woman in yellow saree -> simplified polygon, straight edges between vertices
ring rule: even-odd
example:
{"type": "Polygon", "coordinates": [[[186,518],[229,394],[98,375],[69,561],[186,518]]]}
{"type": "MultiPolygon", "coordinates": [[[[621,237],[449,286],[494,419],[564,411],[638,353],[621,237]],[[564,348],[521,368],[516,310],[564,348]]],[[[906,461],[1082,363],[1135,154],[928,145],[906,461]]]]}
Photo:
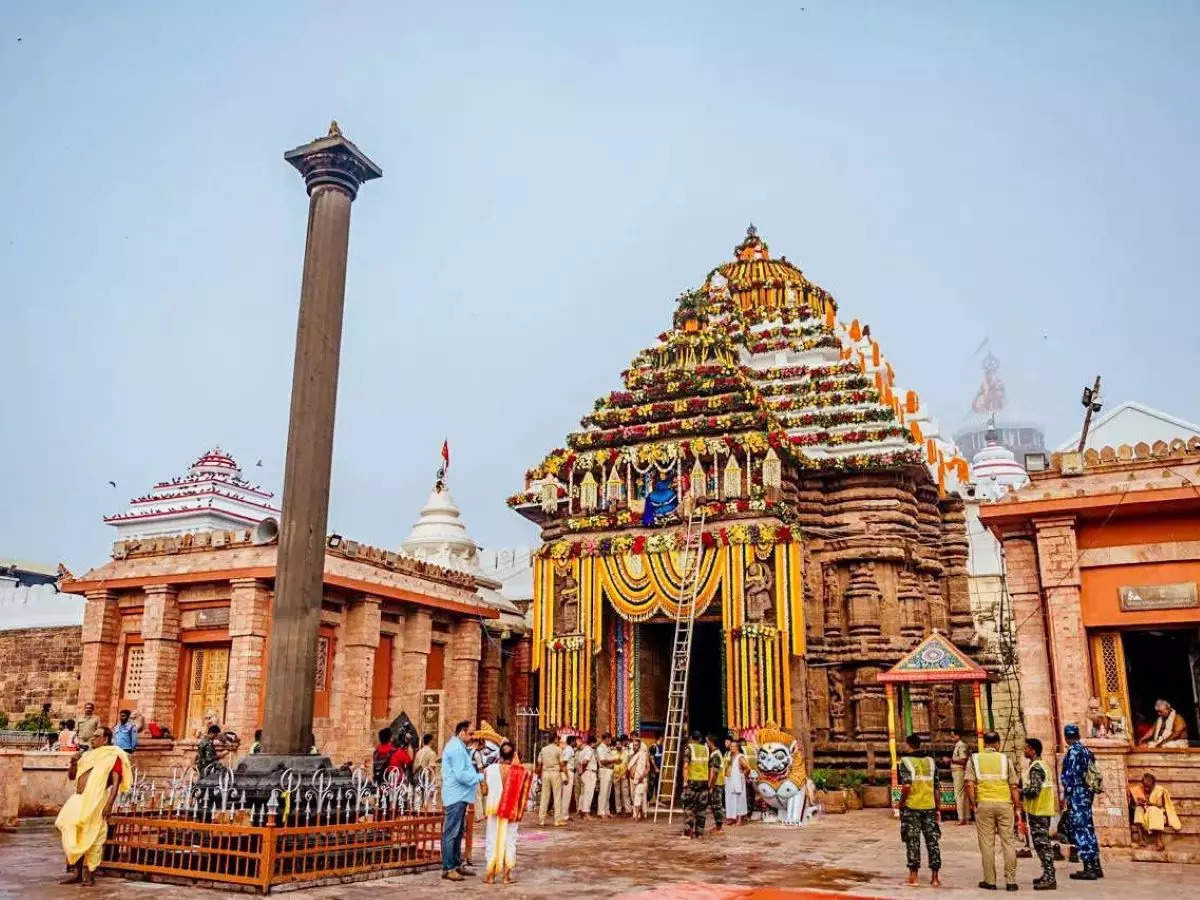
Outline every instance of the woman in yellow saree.
{"type": "Polygon", "coordinates": [[[112,730],[104,726],[96,730],[90,742],[90,749],[84,754],[77,753],[72,761],[71,774],[75,781],[75,791],[62,808],[54,824],[60,831],[68,866],[74,866],[74,874],[62,883],[93,884],[93,873],[102,861],[103,848],[107,835],[107,818],[118,795],[131,787],[133,774],[131,761],[125,751],[111,744],[112,730]]]}

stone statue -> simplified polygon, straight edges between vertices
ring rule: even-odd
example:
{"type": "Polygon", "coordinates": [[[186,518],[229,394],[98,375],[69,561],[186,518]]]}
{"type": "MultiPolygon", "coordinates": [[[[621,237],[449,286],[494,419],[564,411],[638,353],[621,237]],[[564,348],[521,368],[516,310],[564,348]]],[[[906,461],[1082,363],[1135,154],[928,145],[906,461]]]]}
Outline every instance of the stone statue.
{"type": "Polygon", "coordinates": [[[823,599],[825,616],[825,633],[840,633],[842,629],[842,621],[840,587],[836,566],[827,565],[822,568],[823,599]]]}
{"type": "Polygon", "coordinates": [[[1088,733],[1090,737],[1108,737],[1107,720],[1101,709],[1099,698],[1095,697],[1090,697],[1088,703],[1087,711],[1088,733]]]}
{"type": "Polygon", "coordinates": [[[1126,719],[1122,711],[1118,697],[1114,695],[1109,697],[1106,715],[1106,726],[1110,737],[1122,739],[1128,739],[1128,731],[1126,725],[1126,719]]]}
{"type": "Polygon", "coordinates": [[[556,635],[577,633],[579,627],[579,595],[578,582],[571,572],[570,566],[560,563],[556,568],[554,583],[555,587],[555,608],[554,631],[556,635]]]}
{"type": "Polygon", "coordinates": [[[845,734],[847,730],[845,722],[846,712],[845,687],[842,673],[836,669],[829,669],[829,707],[833,732],[837,734],[845,734]]]}
{"type": "Polygon", "coordinates": [[[774,611],[773,592],[774,580],[770,564],[756,558],[747,568],[745,574],[745,596],[747,621],[754,622],[770,621],[773,617],[774,611]]]}
{"type": "Polygon", "coordinates": [[[802,824],[805,806],[811,799],[808,793],[808,779],[801,750],[795,737],[783,731],[774,723],[768,722],[756,732],[753,771],[757,792],[770,812],[774,812],[778,820],[785,824],[802,824]]]}

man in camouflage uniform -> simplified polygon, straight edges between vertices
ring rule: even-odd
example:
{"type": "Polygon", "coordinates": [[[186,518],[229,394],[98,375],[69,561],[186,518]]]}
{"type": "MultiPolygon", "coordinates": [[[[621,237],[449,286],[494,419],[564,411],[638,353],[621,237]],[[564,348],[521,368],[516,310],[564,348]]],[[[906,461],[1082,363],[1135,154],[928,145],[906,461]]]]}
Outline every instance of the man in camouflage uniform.
{"type": "Polygon", "coordinates": [[[1094,880],[1103,878],[1098,841],[1095,831],[1092,808],[1094,796],[1087,780],[1087,773],[1094,759],[1092,752],[1081,742],[1079,726],[1071,722],[1064,727],[1064,734],[1068,747],[1061,766],[1060,781],[1062,792],[1062,801],[1069,811],[1071,840],[1083,865],[1083,871],[1070,873],[1069,878],[1080,880],[1094,880]]]}
{"type": "Polygon", "coordinates": [[[915,755],[922,744],[918,735],[910,734],[905,740],[911,754],[901,758],[897,771],[901,792],[900,807],[902,840],[905,842],[909,884],[917,885],[921,859],[921,839],[924,835],[932,885],[940,885],[941,856],[940,851],[940,827],[938,822],[936,804],[936,772],[933,757],[915,755]]]}
{"type": "Polygon", "coordinates": [[[689,814],[689,819],[685,828],[684,834],[693,838],[701,837],[705,831],[707,810],[709,803],[710,787],[715,777],[709,765],[709,753],[706,745],[701,742],[702,738],[699,730],[691,734],[691,740],[686,749],[686,754],[684,762],[685,776],[682,794],[682,804],[689,814]]]}
{"type": "Polygon", "coordinates": [[[712,813],[716,830],[720,831],[725,821],[724,767],[725,758],[719,747],[717,739],[713,734],[708,734],[706,741],[706,747],[708,751],[709,785],[709,798],[708,807],[712,813]]]}
{"type": "Polygon", "coordinates": [[[1028,738],[1025,743],[1024,756],[1031,762],[1021,791],[1033,849],[1042,865],[1043,875],[1032,883],[1035,890],[1051,890],[1056,888],[1056,876],[1054,864],[1053,844],[1050,835],[1050,821],[1055,811],[1053,779],[1049,778],[1047,770],[1041,759],[1043,747],[1038,738],[1028,738]]]}

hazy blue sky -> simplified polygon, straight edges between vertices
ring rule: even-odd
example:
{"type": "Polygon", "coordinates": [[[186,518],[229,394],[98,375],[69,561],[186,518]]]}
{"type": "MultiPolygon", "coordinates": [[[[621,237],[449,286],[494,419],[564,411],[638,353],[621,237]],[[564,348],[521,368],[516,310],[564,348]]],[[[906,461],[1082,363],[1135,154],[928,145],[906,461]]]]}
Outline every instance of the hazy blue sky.
{"type": "Polygon", "coordinates": [[[1079,388],[1102,372],[1109,404],[1130,398],[1200,420],[1195,374],[1200,206],[1197,5],[1184,3],[804,3],[532,4],[261,3],[189,5],[12,3],[0,11],[1,162],[7,175],[0,238],[3,423],[0,427],[0,554],[69,564],[78,571],[102,562],[114,533],[99,518],[218,442],[276,490],[282,469],[306,210],[304,186],[281,153],[324,132],[331,118],[385,170],[384,180],[365,185],[354,207],[330,528],[389,547],[403,539],[429,489],[443,435],[453,443],[452,488],[475,538],[487,547],[535,541],[534,530],[503,505],[507,496],[668,322],[674,297],[727,257],[751,218],[771,245],[838,297],[843,315],[869,322],[905,386],[916,387],[951,426],[962,420],[979,379],[973,349],[989,335],[1016,415],[1044,422],[1054,443],[1077,429],[1079,388]]]}

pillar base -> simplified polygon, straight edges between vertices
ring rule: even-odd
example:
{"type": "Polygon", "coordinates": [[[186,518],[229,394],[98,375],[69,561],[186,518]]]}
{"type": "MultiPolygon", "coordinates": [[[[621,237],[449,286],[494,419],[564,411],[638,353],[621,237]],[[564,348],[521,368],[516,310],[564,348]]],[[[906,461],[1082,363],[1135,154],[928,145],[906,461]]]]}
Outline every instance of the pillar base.
{"type": "MultiPolygon", "coordinates": [[[[313,777],[322,771],[329,780],[320,786],[324,791],[335,792],[340,804],[344,791],[352,788],[352,775],[343,769],[335,768],[327,756],[313,754],[254,754],[243,758],[234,771],[234,788],[241,796],[245,806],[268,804],[274,791],[280,817],[283,813],[281,777],[289,768],[296,776],[296,788],[290,804],[292,818],[302,816],[306,807],[307,791],[313,790],[314,814],[317,792],[313,784],[313,777]]],[[[220,791],[220,776],[225,770],[219,767],[202,776],[196,783],[196,790],[220,791]]]]}

